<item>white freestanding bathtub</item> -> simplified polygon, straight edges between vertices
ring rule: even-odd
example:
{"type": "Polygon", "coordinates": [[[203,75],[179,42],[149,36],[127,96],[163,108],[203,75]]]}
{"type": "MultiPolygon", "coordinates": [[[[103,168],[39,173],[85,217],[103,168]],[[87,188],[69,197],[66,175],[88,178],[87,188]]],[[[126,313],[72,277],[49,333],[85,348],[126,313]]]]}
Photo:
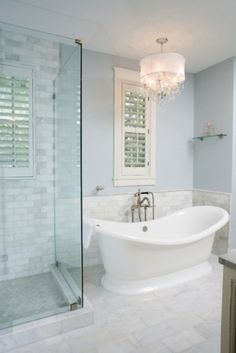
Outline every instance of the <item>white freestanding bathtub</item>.
{"type": "Polygon", "coordinates": [[[95,220],[96,227],[96,231],[99,237],[99,244],[103,262],[105,269],[105,274],[102,279],[102,285],[107,289],[114,292],[122,294],[135,294],[147,292],[158,289],[167,287],[193,279],[210,272],[211,266],[208,261],[212,248],[215,232],[224,226],[229,221],[229,214],[223,209],[212,206],[197,206],[184,209],[168,216],[162,217],[153,221],[134,223],[123,223],[101,220],[95,220]]]}

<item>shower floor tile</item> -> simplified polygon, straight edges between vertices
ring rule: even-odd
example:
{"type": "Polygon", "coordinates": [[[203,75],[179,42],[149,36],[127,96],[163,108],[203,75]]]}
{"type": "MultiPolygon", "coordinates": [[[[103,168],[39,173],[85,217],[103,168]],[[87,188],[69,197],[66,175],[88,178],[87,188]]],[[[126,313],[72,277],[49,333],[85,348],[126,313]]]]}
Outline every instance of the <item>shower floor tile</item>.
{"type": "Polygon", "coordinates": [[[41,274],[0,282],[0,329],[25,322],[62,312],[68,311],[69,307],[61,293],[51,273],[44,273],[41,274]]]}

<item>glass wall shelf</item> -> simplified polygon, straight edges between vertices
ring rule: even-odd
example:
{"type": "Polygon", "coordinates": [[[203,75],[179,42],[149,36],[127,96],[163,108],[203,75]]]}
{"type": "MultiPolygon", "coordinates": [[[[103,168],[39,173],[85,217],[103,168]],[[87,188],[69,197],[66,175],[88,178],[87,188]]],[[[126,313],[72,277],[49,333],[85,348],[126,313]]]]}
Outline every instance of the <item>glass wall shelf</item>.
{"type": "Polygon", "coordinates": [[[221,133],[219,134],[209,135],[205,135],[194,137],[193,136],[192,140],[199,140],[203,141],[205,139],[216,137],[221,138],[221,139],[226,136],[228,135],[226,134],[221,133]]]}

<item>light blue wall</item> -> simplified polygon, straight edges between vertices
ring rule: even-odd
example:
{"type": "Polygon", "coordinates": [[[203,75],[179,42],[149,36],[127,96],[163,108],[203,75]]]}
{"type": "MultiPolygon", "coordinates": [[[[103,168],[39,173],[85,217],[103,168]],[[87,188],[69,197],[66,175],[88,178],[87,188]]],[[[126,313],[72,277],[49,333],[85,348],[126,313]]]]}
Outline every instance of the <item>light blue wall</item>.
{"type": "MultiPolygon", "coordinates": [[[[138,62],[105,54],[84,50],[83,61],[83,183],[84,195],[90,195],[94,194],[96,185],[99,184],[106,186],[103,194],[108,194],[124,192],[133,192],[138,187],[113,187],[113,76],[113,67],[116,66],[132,69],[139,69],[138,62]]],[[[193,155],[192,146],[190,142],[193,134],[193,75],[188,74],[186,78],[185,88],[181,95],[171,102],[157,111],[157,123],[156,170],[157,182],[154,187],[143,187],[149,190],[178,189],[188,189],[193,187],[193,155]]]]}
{"type": "Polygon", "coordinates": [[[232,168],[232,138],[233,116],[233,89],[234,67],[234,59],[231,58],[196,74],[194,78],[195,87],[194,104],[194,130],[195,136],[201,135],[204,124],[209,121],[214,124],[217,131],[221,133],[228,133],[227,137],[223,139],[217,139],[213,138],[207,140],[195,142],[194,155],[194,188],[226,192],[231,192],[232,168]]]}

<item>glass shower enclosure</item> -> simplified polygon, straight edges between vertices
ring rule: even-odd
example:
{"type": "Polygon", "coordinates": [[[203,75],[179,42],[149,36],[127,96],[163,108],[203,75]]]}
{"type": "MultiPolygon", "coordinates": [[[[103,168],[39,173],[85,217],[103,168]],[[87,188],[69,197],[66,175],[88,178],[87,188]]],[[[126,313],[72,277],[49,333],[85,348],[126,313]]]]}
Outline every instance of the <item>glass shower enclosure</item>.
{"type": "Polygon", "coordinates": [[[70,39],[6,24],[0,23],[0,40],[1,44],[0,61],[0,329],[4,329],[12,326],[77,309],[83,307],[83,256],[82,223],[81,133],[82,123],[82,45],[79,40],[70,39]]]}
{"type": "MultiPolygon", "coordinates": [[[[68,296],[71,310],[83,305],[83,273],[81,269],[83,268],[82,243],[82,232],[82,191],[81,184],[82,180],[81,167],[81,152],[82,146],[81,142],[82,86],[81,72],[82,68],[82,46],[79,40],[76,40],[77,47],[73,48],[69,56],[63,64],[55,81],[55,91],[54,95],[55,107],[55,182],[55,197],[54,201],[55,221],[55,248],[56,262],[52,270],[55,271],[55,275],[61,277],[62,288],[68,296]]],[[[65,46],[61,47],[62,52],[69,49],[65,46]]]]}

